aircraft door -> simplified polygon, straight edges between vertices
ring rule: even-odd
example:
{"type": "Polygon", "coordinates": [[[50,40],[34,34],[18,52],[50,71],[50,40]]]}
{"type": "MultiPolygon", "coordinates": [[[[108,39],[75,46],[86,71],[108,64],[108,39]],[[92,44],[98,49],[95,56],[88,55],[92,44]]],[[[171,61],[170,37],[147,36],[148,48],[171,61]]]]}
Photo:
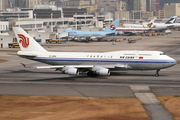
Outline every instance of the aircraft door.
{"type": "Polygon", "coordinates": [[[139,59],[139,51],[135,51],[135,59],[139,59]]]}

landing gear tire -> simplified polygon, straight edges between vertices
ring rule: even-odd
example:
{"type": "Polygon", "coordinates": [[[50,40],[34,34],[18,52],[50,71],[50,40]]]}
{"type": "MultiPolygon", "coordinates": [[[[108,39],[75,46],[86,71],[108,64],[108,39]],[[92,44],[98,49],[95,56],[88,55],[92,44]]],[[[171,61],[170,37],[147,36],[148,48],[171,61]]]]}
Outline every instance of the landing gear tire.
{"type": "Polygon", "coordinates": [[[155,76],[158,77],[159,75],[159,71],[161,70],[157,70],[155,76]]]}

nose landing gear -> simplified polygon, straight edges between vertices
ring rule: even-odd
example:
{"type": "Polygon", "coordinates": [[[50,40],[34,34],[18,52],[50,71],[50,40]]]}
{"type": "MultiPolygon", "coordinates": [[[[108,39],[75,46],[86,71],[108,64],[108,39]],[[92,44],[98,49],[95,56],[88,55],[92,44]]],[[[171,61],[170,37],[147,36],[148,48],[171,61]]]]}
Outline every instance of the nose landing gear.
{"type": "Polygon", "coordinates": [[[158,77],[159,75],[159,71],[161,70],[157,70],[155,76],[158,77]]]}

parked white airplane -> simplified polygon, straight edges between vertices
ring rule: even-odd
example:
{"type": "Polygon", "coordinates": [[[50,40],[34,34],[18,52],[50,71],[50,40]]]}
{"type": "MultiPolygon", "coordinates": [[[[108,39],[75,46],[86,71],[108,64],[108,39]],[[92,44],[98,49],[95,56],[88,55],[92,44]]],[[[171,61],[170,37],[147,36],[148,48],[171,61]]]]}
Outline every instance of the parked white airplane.
{"type": "Polygon", "coordinates": [[[177,16],[175,16],[171,17],[166,23],[154,23],[154,22],[156,18],[152,19],[149,23],[143,23],[142,25],[134,24],[127,24],[123,25],[126,27],[124,28],[117,28],[116,30],[118,33],[130,35],[132,34],[143,33],[151,31],[164,31],[168,28],[172,28],[179,25],[178,24],[177,22],[175,25],[174,21],[175,22],[177,18],[177,16]]]}
{"type": "Polygon", "coordinates": [[[149,23],[143,24],[124,24],[122,25],[126,28],[152,28],[153,26],[153,24],[156,19],[155,17],[154,19],[152,19],[149,23]]]}
{"type": "MultiPolygon", "coordinates": [[[[170,28],[174,27],[174,24],[172,24],[176,21],[177,17],[178,16],[174,16],[170,18],[167,22],[163,23],[153,23],[152,27],[155,28],[157,27],[162,28],[160,27],[170,28]]],[[[142,25],[146,25],[148,24],[144,24],[142,25]]]]}
{"type": "Polygon", "coordinates": [[[133,24],[124,24],[124,28],[122,27],[118,27],[116,30],[117,33],[124,35],[131,35],[139,33],[143,33],[148,32],[152,30],[153,22],[154,24],[155,19],[152,19],[149,23],[145,25],[133,24]]]}
{"type": "Polygon", "coordinates": [[[14,32],[19,43],[21,51],[18,51],[18,55],[22,57],[44,63],[50,64],[52,66],[44,66],[34,67],[37,68],[47,68],[52,69],[61,70],[62,72],[63,73],[71,75],[77,75],[81,72],[85,72],[89,73],[86,75],[110,75],[110,70],[156,70],[156,72],[155,76],[159,76],[159,73],[160,69],[164,69],[172,66],[176,64],[176,61],[172,58],[159,51],[122,51],[106,52],[102,53],[74,52],[48,52],[28,34],[21,28],[19,27],[14,27],[14,32]]]}

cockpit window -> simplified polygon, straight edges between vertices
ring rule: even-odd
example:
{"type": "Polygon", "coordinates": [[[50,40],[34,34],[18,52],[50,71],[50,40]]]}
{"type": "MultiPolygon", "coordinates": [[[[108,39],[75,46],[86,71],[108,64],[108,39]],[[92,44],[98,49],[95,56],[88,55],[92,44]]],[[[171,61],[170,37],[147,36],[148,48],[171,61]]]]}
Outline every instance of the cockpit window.
{"type": "Polygon", "coordinates": [[[160,53],[160,55],[165,55],[165,53],[160,53]]]}

